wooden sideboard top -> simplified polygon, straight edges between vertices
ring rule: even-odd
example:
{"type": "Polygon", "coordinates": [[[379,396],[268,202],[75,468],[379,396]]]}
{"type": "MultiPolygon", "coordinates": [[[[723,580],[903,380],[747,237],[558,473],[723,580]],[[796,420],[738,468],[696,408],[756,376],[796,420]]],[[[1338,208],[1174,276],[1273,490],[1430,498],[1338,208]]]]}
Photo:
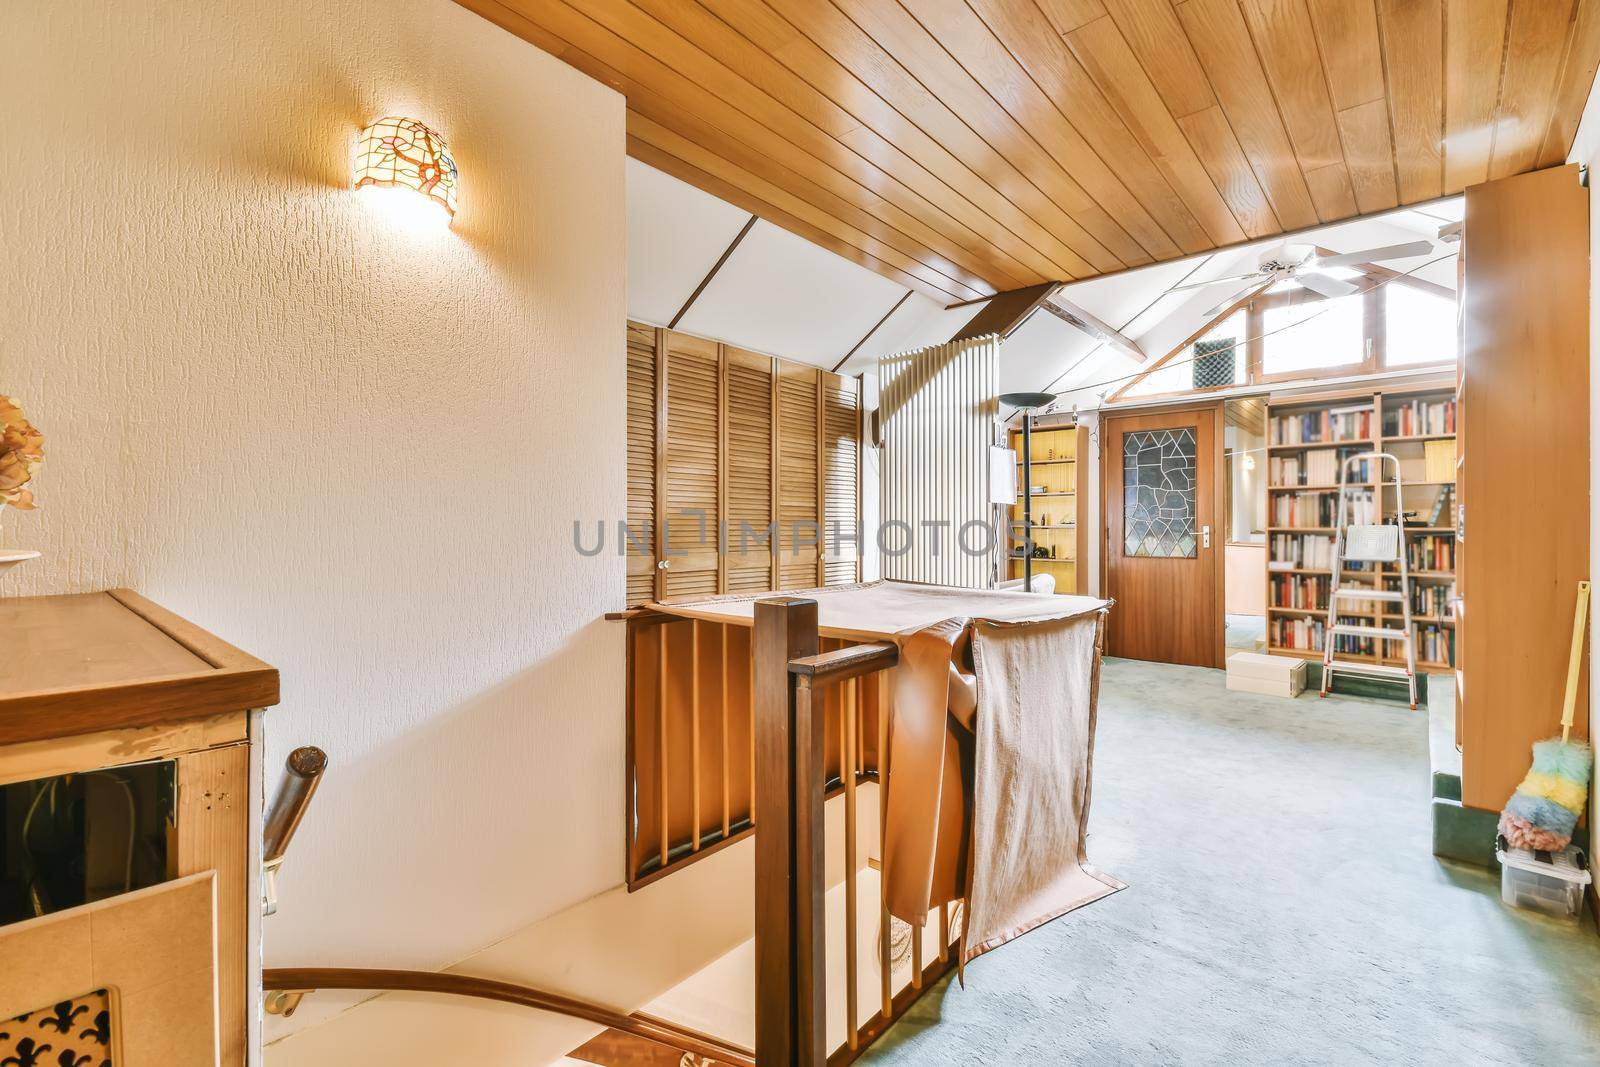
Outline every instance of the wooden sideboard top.
{"type": "Polygon", "coordinates": [[[100,593],[0,599],[0,745],[123,728],[152,726],[277,704],[280,695],[277,670],[132,591],[120,589],[100,593]]]}

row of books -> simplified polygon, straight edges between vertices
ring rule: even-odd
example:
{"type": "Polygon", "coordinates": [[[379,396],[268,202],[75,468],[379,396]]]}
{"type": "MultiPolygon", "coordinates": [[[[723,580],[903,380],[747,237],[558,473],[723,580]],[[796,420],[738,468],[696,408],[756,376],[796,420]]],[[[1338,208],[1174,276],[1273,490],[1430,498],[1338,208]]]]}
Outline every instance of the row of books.
{"type": "Polygon", "coordinates": [[[1443,582],[1412,582],[1410,601],[1411,612],[1415,616],[1452,617],[1453,613],[1451,602],[1455,595],[1453,583],[1443,582]]]}
{"type": "Polygon", "coordinates": [[[1270,433],[1271,443],[1276,445],[1321,443],[1348,440],[1370,440],[1373,435],[1373,409],[1370,405],[1334,408],[1276,416],[1271,420],[1270,433]]]}
{"type": "Polygon", "coordinates": [[[1312,535],[1280,533],[1271,535],[1269,546],[1269,569],[1327,569],[1331,567],[1333,551],[1332,538],[1325,535],[1312,535]]]}
{"type": "Polygon", "coordinates": [[[1454,434],[1456,430],[1456,402],[1452,399],[1433,401],[1416,399],[1391,407],[1386,404],[1383,421],[1384,436],[1408,436],[1442,434],[1454,434]]]}
{"type": "Polygon", "coordinates": [[[1324,491],[1287,494],[1274,494],[1270,502],[1270,525],[1278,527],[1331,527],[1341,520],[1345,523],[1369,524],[1376,521],[1376,507],[1372,490],[1361,490],[1350,494],[1342,515],[1339,515],[1339,494],[1335,491],[1324,491]]]}
{"type": "Polygon", "coordinates": [[[1332,580],[1329,575],[1272,575],[1269,580],[1269,602],[1273,607],[1309,610],[1325,610],[1332,580]]]}
{"type": "Polygon", "coordinates": [[[1408,564],[1410,569],[1421,571],[1450,571],[1455,570],[1456,538],[1449,534],[1434,534],[1408,538],[1408,564]]]}
{"type": "MultiPolygon", "coordinates": [[[[1368,449],[1347,448],[1316,451],[1272,458],[1269,464],[1269,484],[1273,486],[1338,485],[1340,465],[1346,457],[1368,449]]],[[[1363,461],[1345,473],[1348,482],[1366,482],[1371,480],[1371,462],[1363,461]]]]}

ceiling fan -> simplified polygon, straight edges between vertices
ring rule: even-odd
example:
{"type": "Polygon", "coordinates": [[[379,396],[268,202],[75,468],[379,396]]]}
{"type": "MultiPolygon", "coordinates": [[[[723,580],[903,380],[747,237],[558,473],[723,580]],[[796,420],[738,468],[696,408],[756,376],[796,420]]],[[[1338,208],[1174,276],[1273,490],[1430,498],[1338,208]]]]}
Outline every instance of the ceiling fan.
{"type": "Polygon", "coordinates": [[[1333,298],[1348,295],[1358,290],[1358,286],[1327,272],[1332,269],[1395,259],[1410,258],[1427,254],[1433,250],[1433,243],[1426,239],[1401,244],[1371,248],[1355,252],[1328,256],[1319,256],[1315,245],[1286,243],[1263,254],[1257,270],[1249,273],[1178,286],[1168,291],[1177,292],[1231,283],[1246,282],[1244,286],[1206,312],[1205,318],[1213,317],[1254,290],[1263,289],[1286,280],[1291,280],[1324,297],[1333,298]]]}

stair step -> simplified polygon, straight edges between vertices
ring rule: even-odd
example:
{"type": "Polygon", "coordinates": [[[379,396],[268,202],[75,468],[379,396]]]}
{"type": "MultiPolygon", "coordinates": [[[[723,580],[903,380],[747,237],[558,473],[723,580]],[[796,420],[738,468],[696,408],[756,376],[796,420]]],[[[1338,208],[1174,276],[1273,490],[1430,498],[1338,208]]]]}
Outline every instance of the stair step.
{"type": "Polygon", "coordinates": [[[1347,672],[1364,673],[1389,677],[1407,678],[1409,674],[1406,668],[1397,666],[1353,661],[1336,660],[1324,666],[1325,670],[1332,670],[1336,672],[1347,672]]]}
{"type": "Polygon", "coordinates": [[[1370,637],[1396,641],[1404,641],[1408,636],[1408,630],[1353,624],[1338,623],[1331,627],[1331,634],[1340,635],[1370,637]]]}
{"type": "Polygon", "coordinates": [[[1401,603],[1405,597],[1398,591],[1378,590],[1359,588],[1344,587],[1333,591],[1335,597],[1360,600],[1372,600],[1401,603]]]}

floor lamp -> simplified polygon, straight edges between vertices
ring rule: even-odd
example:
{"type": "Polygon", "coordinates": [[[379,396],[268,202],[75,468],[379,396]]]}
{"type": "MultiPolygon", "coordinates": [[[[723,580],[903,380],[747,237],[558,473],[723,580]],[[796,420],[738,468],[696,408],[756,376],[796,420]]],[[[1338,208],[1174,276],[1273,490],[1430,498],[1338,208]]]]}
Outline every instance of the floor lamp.
{"type": "Polygon", "coordinates": [[[1050,405],[1057,399],[1056,394],[1045,392],[1014,392],[1003,394],[999,397],[1001,402],[1017,409],[1023,413],[1023,457],[1024,553],[1024,590],[1031,592],[1033,547],[1031,509],[1032,484],[1031,477],[1031,426],[1033,413],[1050,405]]]}

